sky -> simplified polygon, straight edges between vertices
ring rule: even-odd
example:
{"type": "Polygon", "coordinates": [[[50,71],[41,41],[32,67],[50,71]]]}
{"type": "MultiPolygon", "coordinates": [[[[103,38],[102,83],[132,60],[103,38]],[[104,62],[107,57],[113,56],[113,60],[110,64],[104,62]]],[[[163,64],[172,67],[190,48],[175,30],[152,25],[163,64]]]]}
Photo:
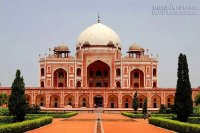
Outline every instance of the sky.
{"type": "MultiPolygon", "coordinates": [[[[199,70],[200,66],[200,0],[125,0],[127,1],[119,0],[47,0],[0,0],[0,80],[1,86],[11,86],[17,69],[20,69],[25,81],[25,85],[35,87],[39,86],[39,55],[43,56],[48,52],[49,48],[52,48],[57,45],[64,43],[68,45],[71,51],[71,55],[74,55],[76,46],[76,41],[79,35],[83,30],[97,22],[97,14],[100,14],[101,23],[105,24],[116,32],[119,36],[121,40],[122,52],[123,56],[125,56],[129,46],[135,42],[144,48],[149,50],[149,54],[152,53],[154,58],[158,54],[159,65],[158,69],[159,81],[159,87],[169,88],[172,87],[176,87],[177,77],[178,54],[183,53],[187,55],[190,79],[192,87],[196,87],[200,86],[200,74],[199,70]],[[168,8],[164,10],[169,12],[176,7],[185,7],[185,11],[191,11],[190,8],[195,13],[191,15],[182,13],[172,15],[162,12],[161,7],[166,6],[168,8]],[[161,11],[164,15],[158,15],[161,11]]],[[[180,8],[172,11],[182,11],[180,8]]]]}

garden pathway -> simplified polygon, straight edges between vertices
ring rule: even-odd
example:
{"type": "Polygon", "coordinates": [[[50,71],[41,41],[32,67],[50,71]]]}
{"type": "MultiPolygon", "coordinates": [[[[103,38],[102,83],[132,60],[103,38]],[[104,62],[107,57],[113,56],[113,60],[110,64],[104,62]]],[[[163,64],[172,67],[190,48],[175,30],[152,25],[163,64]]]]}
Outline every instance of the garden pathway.
{"type": "MultiPolygon", "coordinates": [[[[104,133],[172,133],[172,131],[167,130],[148,124],[148,120],[140,119],[133,119],[123,116],[119,114],[103,114],[101,115],[102,121],[102,127],[104,131],[104,133]]],[[[55,119],[54,118],[53,123],[35,130],[29,131],[29,133],[94,133],[96,127],[96,121],[97,117],[95,113],[81,113],[71,118],[65,119],[55,119]]]]}

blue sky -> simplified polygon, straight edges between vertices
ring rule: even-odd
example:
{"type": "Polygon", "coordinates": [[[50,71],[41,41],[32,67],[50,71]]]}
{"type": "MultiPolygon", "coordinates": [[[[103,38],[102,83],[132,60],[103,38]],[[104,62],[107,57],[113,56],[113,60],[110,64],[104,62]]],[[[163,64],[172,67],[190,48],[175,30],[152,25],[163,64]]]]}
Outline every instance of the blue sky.
{"type": "Polygon", "coordinates": [[[11,86],[17,68],[21,70],[25,80],[26,86],[39,86],[39,54],[43,55],[49,51],[47,50],[63,42],[68,44],[73,56],[75,51],[76,40],[81,31],[82,31],[89,26],[97,22],[97,13],[100,12],[101,22],[114,30],[120,36],[123,56],[125,56],[128,48],[132,43],[136,42],[146,49],[150,49],[149,53],[153,53],[153,56],[159,55],[159,87],[176,87],[177,73],[177,61],[179,53],[181,52],[187,55],[190,73],[190,78],[192,86],[195,87],[200,86],[200,74],[199,70],[200,66],[200,42],[200,0],[139,0],[128,0],[124,1],[120,0],[85,0],[83,1],[73,0],[19,0],[15,1],[7,0],[0,0],[0,82],[2,86],[11,86]],[[197,8],[196,15],[152,15],[152,10],[153,6],[169,6],[170,4],[174,6],[192,6],[197,8]]]}

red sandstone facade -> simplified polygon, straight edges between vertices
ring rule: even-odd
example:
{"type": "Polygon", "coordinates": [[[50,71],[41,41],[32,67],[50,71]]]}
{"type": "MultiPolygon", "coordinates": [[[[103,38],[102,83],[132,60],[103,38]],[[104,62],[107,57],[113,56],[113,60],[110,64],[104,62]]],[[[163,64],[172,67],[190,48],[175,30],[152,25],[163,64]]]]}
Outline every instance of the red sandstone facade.
{"type": "MultiPolygon", "coordinates": [[[[68,46],[62,45],[55,47],[52,53],[40,59],[40,87],[35,88],[31,87],[26,87],[26,95],[27,101],[30,105],[33,104],[49,108],[63,108],[71,106],[72,108],[85,107],[92,108],[96,106],[107,108],[132,108],[132,99],[135,92],[138,91],[139,107],[141,108],[146,97],[148,100],[148,108],[159,108],[161,104],[165,104],[167,106],[174,104],[175,88],[158,88],[158,63],[157,58],[153,58],[148,55],[148,51],[146,51],[141,47],[135,44],[131,45],[126,55],[122,57],[120,40],[117,34],[107,26],[98,23],[91,26],[82,32],[78,38],[76,46],[76,52],[75,56],[69,56],[70,51],[68,46]]],[[[0,92],[4,92],[10,95],[10,88],[1,87],[0,92]]],[[[194,98],[200,91],[200,89],[193,89],[192,97],[194,98]]]]}

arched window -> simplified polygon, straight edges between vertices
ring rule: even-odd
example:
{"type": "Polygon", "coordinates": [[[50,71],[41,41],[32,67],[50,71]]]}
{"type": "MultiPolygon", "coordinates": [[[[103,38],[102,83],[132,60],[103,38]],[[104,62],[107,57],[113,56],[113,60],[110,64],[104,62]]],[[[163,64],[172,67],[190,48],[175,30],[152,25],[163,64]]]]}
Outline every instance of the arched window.
{"type": "Polygon", "coordinates": [[[116,76],[120,76],[121,75],[121,71],[118,67],[116,70],[116,76]]]}
{"type": "Polygon", "coordinates": [[[142,108],[143,106],[143,101],[141,97],[139,100],[139,108],[142,108]]]}
{"type": "Polygon", "coordinates": [[[134,73],[134,78],[137,79],[139,78],[139,73],[137,72],[134,73]]]}
{"type": "Polygon", "coordinates": [[[96,71],[96,75],[97,77],[101,77],[102,75],[101,71],[97,70],[99,71],[96,71]]]}
{"type": "Polygon", "coordinates": [[[137,83],[134,83],[134,88],[139,88],[139,83],[135,82],[137,83]]]}
{"type": "Polygon", "coordinates": [[[58,87],[63,87],[63,83],[61,81],[58,85],[58,87]]]}
{"type": "Polygon", "coordinates": [[[120,81],[117,81],[116,83],[116,87],[121,87],[121,85],[120,81]]]}
{"type": "Polygon", "coordinates": [[[81,76],[81,69],[79,67],[77,70],[77,76],[81,76]]]}
{"type": "Polygon", "coordinates": [[[40,99],[40,106],[44,106],[44,98],[42,96],[40,99]]]}
{"type": "Polygon", "coordinates": [[[44,81],[41,81],[41,87],[44,87],[44,81]]]}
{"type": "Polygon", "coordinates": [[[77,81],[77,87],[81,87],[81,82],[79,81],[77,81]]]}
{"type": "Polygon", "coordinates": [[[157,87],[157,84],[155,80],[153,83],[153,87],[157,87]]]}
{"type": "Polygon", "coordinates": [[[41,76],[44,76],[44,68],[41,68],[41,76]]]}
{"type": "Polygon", "coordinates": [[[153,76],[156,77],[157,73],[157,71],[155,67],[153,70],[153,76]]]}
{"type": "Polygon", "coordinates": [[[155,97],[153,100],[153,108],[157,108],[157,101],[155,97]]]}

